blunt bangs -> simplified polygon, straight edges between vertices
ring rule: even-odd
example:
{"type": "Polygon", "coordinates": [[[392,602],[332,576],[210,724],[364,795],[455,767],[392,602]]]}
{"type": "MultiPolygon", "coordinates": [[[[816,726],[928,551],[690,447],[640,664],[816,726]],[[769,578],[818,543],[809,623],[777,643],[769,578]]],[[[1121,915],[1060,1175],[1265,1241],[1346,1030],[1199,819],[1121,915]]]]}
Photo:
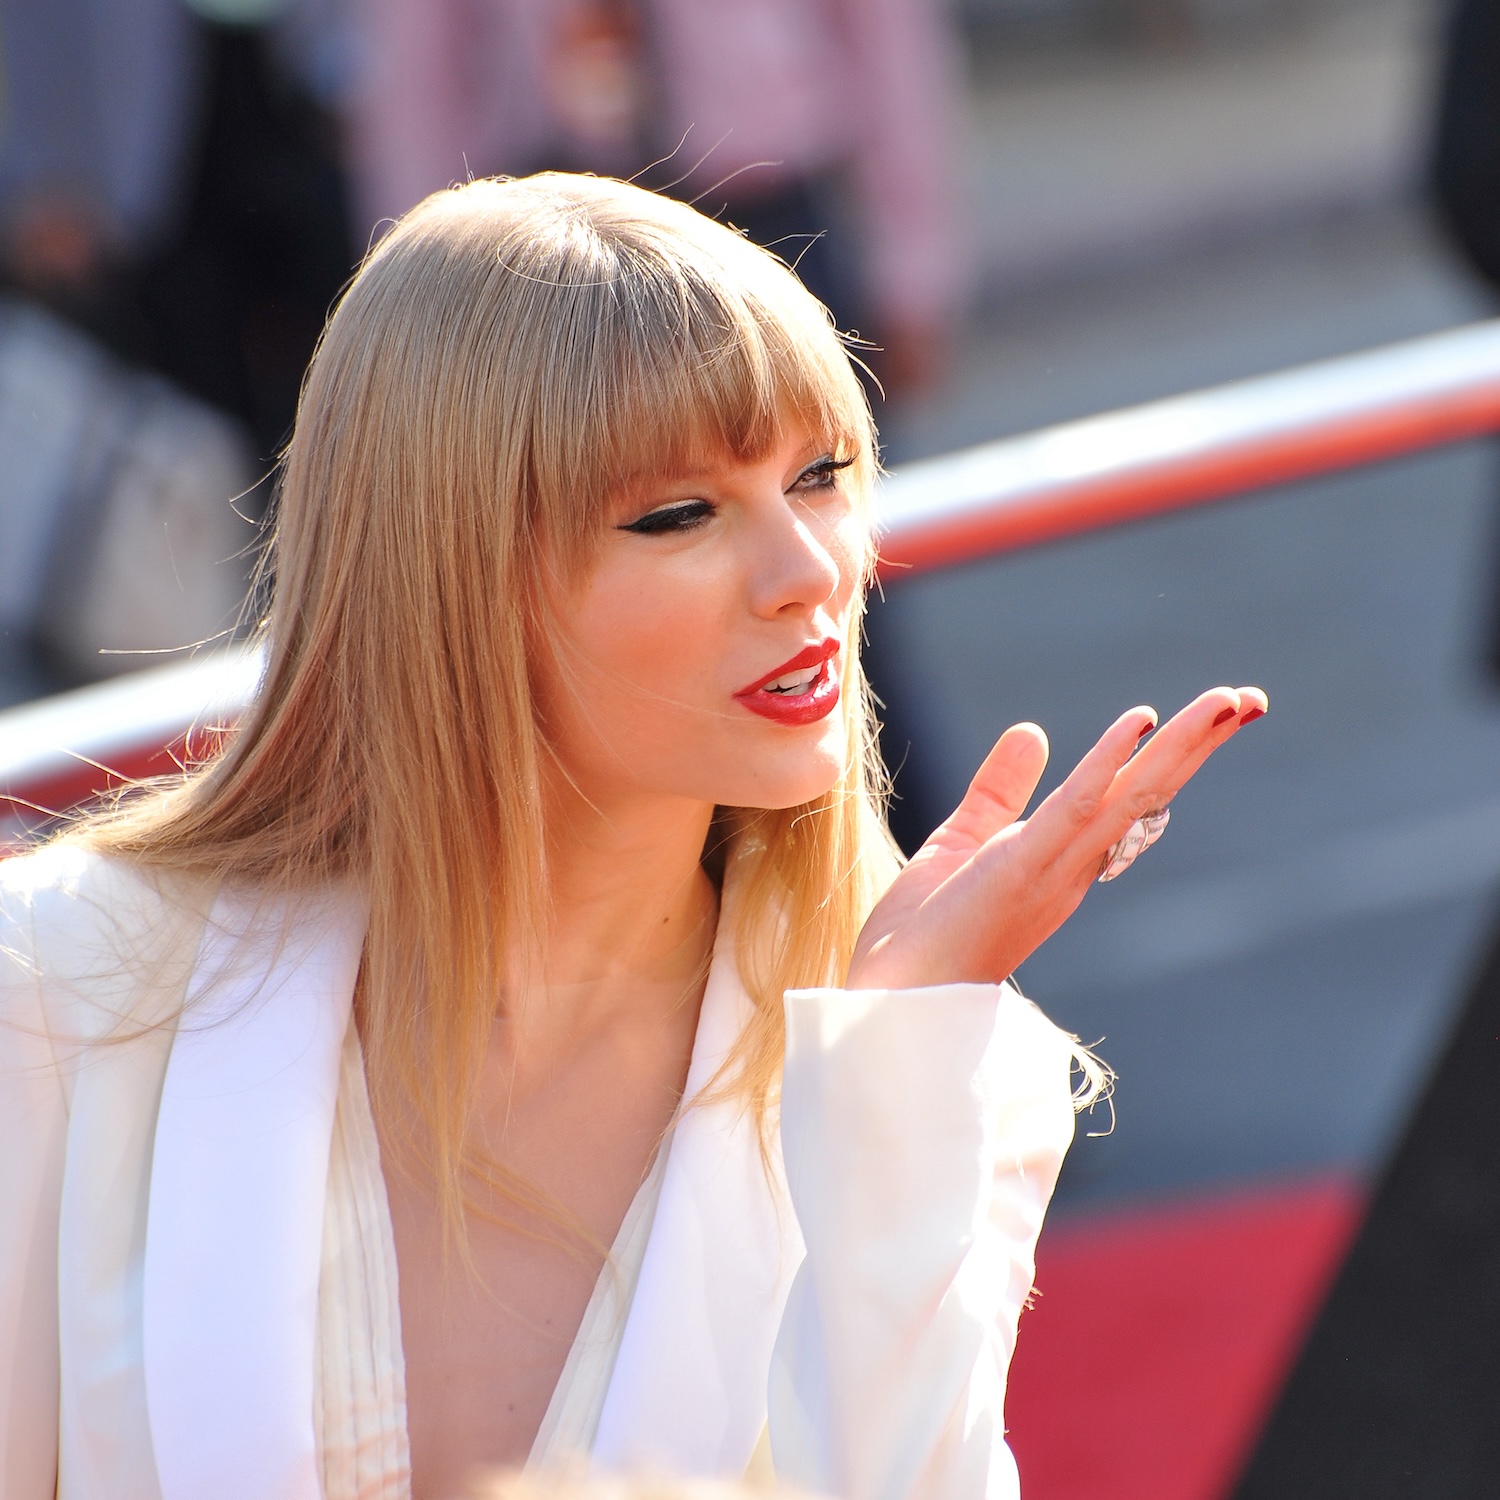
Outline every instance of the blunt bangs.
{"type": "Polygon", "coordinates": [[[732,460],[752,463],[765,457],[794,423],[853,462],[847,482],[858,506],[867,509],[875,471],[875,434],[866,396],[829,314],[780,261],[739,234],[670,199],[615,181],[544,174],[524,180],[474,182],[445,194],[444,212],[468,219],[469,234],[490,241],[493,271],[489,289],[502,305],[522,300],[535,347],[506,354],[504,399],[524,425],[529,458],[522,497],[536,524],[567,556],[586,552],[602,528],[610,499],[627,487],[732,460]]]}

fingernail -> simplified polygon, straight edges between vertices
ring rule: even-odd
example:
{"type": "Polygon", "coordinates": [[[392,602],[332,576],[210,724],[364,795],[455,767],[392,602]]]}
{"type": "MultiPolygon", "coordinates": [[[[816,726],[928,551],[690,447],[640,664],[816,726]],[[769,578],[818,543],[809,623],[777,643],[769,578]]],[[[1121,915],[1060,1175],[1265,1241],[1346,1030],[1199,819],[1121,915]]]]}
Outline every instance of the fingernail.
{"type": "Polygon", "coordinates": [[[1236,716],[1236,710],[1232,708],[1226,708],[1213,720],[1213,727],[1220,727],[1228,722],[1236,716]]]}
{"type": "Polygon", "coordinates": [[[1155,721],[1149,721],[1138,731],[1138,740],[1142,739],[1157,727],[1155,721]]]}
{"type": "Polygon", "coordinates": [[[1240,719],[1241,726],[1246,724],[1264,715],[1265,710],[1257,707],[1251,709],[1242,715],[1240,719]]]}

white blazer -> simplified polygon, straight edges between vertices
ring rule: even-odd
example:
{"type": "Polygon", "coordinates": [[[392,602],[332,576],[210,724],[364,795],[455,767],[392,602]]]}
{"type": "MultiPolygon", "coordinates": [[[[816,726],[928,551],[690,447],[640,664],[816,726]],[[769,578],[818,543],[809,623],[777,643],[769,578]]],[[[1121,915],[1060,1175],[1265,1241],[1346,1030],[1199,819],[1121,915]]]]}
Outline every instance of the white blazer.
{"type": "MultiPolygon", "coordinates": [[[[281,941],[261,944],[268,913],[75,850],[55,849],[0,863],[0,1497],[9,1500],[401,1500],[409,1493],[394,1253],[350,1009],[365,922],[359,901],[334,891],[287,912],[281,941]],[[332,1355],[320,1344],[319,1321],[346,1279],[364,1286],[337,1353],[355,1372],[356,1459],[334,1475],[319,1447],[332,1355]],[[344,1179],[363,1170],[369,1191],[335,1212],[344,1179]]],[[[1069,1090],[1072,1042],[1009,986],[962,985],[899,992],[792,991],[779,1144],[767,1174],[748,1118],[729,1104],[687,1109],[672,1136],[658,1202],[590,1450],[593,1465],[739,1477],[767,1425],[778,1478],[848,1500],[1001,1500],[1019,1492],[1002,1425],[1005,1381],[1041,1221],[1074,1126],[1069,1090]]],[[[689,1095],[712,1075],[743,1024],[748,1005],[722,922],[688,1076],[689,1095]]]]}

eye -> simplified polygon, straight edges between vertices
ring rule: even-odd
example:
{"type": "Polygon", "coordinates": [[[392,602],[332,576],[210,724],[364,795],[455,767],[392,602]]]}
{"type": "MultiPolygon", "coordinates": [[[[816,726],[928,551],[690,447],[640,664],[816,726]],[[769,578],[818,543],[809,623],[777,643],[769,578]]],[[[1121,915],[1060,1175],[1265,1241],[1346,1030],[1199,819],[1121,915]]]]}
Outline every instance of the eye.
{"type": "Polygon", "coordinates": [[[693,499],[671,503],[654,509],[634,521],[620,525],[617,529],[641,535],[652,535],[693,530],[707,522],[715,513],[715,507],[706,500],[693,499]]]}
{"type": "Polygon", "coordinates": [[[838,459],[830,454],[817,459],[800,473],[790,488],[789,492],[806,493],[836,489],[838,472],[853,466],[854,458],[838,459]]]}

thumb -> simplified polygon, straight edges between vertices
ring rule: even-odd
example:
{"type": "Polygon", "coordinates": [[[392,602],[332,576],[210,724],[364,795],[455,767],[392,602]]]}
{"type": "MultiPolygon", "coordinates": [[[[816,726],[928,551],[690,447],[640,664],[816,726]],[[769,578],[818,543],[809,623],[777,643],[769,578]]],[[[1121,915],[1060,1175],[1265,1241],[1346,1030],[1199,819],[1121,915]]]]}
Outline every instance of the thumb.
{"type": "Polygon", "coordinates": [[[1044,731],[1034,723],[1022,723],[1010,727],[1000,737],[973,778],[959,806],[943,825],[943,831],[980,845],[1021,816],[1036,789],[1049,759],[1049,745],[1044,731]]]}

